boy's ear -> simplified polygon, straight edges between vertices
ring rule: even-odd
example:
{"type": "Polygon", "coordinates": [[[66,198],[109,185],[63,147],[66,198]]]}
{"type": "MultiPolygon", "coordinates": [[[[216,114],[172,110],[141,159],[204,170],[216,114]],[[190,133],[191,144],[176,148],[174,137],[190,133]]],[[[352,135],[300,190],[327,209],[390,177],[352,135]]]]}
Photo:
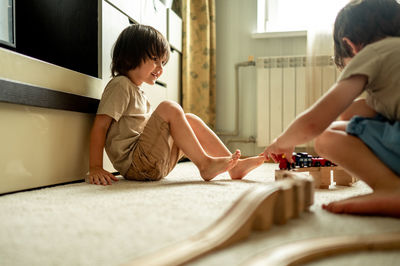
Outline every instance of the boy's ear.
{"type": "Polygon", "coordinates": [[[352,42],[349,38],[345,37],[343,37],[342,41],[346,42],[347,46],[348,44],[351,49],[354,56],[355,55],[362,49],[362,45],[358,45],[352,42]]]}

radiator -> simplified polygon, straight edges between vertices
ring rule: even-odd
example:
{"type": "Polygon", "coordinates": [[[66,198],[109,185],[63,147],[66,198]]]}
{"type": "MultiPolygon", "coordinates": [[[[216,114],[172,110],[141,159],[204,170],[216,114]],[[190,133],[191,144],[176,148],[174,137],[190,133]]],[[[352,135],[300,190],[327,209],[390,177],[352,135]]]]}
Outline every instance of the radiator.
{"type": "Polygon", "coordinates": [[[330,56],[319,56],[314,59],[312,63],[308,63],[306,56],[292,56],[288,57],[261,57],[256,59],[257,83],[257,146],[266,146],[280,134],[289,124],[299,114],[303,111],[333,85],[337,77],[338,73],[334,64],[330,56]]]}

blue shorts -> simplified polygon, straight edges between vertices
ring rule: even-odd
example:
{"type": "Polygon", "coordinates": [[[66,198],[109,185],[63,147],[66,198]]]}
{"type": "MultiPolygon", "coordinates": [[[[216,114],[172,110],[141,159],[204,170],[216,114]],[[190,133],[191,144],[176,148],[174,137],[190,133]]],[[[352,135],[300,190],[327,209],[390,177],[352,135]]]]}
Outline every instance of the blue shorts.
{"type": "Polygon", "coordinates": [[[346,128],[346,132],[359,138],[372,150],[379,159],[395,173],[400,176],[400,121],[390,121],[381,115],[378,115],[373,118],[369,118],[356,116],[352,118],[346,128]]]}

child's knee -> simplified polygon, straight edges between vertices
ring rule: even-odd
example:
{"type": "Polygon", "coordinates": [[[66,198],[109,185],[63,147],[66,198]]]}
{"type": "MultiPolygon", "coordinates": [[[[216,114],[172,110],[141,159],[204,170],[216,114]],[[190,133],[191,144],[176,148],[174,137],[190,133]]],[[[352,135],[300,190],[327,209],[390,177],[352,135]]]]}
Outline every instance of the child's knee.
{"type": "Polygon", "coordinates": [[[157,106],[156,111],[160,116],[168,115],[171,116],[181,115],[184,114],[183,110],[181,106],[175,102],[167,100],[162,102],[157,106]]]}
{"type": "Polygon", "coordinates": [[[328,130],[326,130],[316,138],[314,142],[314,148],[318,155],[319,154],[321,156],[326,156],[327,153],[332,143],[332,135],[330,131],[328,130]]]}
{"type": "Polygon", "coordinates": [[[186,113],[185,115],[188,121],[191,122],[200,122],[201,120],[197,115],[190,113],[186,113]]]}

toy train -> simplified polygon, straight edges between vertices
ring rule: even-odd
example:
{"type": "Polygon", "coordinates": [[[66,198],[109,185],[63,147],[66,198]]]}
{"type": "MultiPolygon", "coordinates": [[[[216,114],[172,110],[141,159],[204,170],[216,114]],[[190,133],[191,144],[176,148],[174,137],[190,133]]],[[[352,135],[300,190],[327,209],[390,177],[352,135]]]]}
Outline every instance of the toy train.
{"type": "Polygon", "coordinates": [[[292,157],[293,163],[289,163],[289,161],[283,156],[282,155],[279,159],[279,169],[284,170],[288,170],[296,168],[313,167],[320,167],[335,166],[335,164],[328,160],[320,157],[314,157],[305,152],[297,153],[293,152],[292,157]]]}

